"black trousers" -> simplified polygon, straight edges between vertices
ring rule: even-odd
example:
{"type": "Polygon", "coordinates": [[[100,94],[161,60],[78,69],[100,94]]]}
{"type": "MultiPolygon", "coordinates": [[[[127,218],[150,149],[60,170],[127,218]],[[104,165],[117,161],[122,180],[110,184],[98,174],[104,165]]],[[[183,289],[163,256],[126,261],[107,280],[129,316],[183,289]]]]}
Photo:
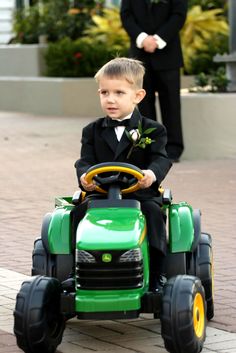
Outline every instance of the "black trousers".
{"type": "Polygon", "coordinates": [[[156,93],[157,91],[160,105],[161,115],[163,125],[166,127],[168,140],[166,148],[168,154],[170,158],[179,158],[182,153],[184,148],[182,128],[181,117],[180,81],[180,69],[158,71],[153,69],[151,65],[145,64],[146,71],[143,86],[146,91],[146,95],[139,105],[139,109],[142,115],[157,121],[156,104],[156,93]]]}
{"type": "Polygon", "coordinates": [[[147,225],[147,230],[148,240],[150,247],[155,249],[162,253],[165,256],[167,251],[166,230],[165,217],[161,209],[160,205],[156,202],[152,200],[148,201],[142,201],[141,204],[141,209],[146,219],[147,225]]]}

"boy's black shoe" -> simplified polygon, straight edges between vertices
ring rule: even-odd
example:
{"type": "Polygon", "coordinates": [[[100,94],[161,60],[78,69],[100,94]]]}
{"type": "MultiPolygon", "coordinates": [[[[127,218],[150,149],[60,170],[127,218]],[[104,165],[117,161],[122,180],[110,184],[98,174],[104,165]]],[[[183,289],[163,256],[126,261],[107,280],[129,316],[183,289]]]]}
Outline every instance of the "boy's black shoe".
{"type": "Polygon", "coordinates": [[[163,275],[165,274],[160,274],[160,275],[156,277],[153,283],[152,288],[152,292],[157,293],[161,292],[167,280],[165,276],[163,275]]]}

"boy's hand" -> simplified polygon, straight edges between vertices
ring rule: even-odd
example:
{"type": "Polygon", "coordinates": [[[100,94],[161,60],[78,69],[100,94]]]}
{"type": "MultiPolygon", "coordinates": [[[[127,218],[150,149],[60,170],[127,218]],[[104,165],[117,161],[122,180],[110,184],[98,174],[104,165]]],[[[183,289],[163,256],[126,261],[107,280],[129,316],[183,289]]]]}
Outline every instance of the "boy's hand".
{"type": "Polygon", "coordinates": [[[81,176],[80,181],[83,187],[86,191],[94,191],[96,187],[97,186],[93,183],[88,183],[85,179],[85,175],[86,175],[85,173],[81,176]]]}
{"type": "Polygon", "coordinates": [[[142,189],[150,187],[155,180],[156,180],[155,175],[152,170],[142,170],[144,174],[144,176],[139,182],[140,188],[142,188],[142,189]]]}

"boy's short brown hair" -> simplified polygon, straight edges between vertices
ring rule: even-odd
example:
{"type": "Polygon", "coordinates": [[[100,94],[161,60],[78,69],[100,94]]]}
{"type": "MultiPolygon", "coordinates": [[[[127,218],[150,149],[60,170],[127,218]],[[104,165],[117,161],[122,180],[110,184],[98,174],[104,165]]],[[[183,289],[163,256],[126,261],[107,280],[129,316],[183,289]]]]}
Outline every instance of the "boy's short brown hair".
{"type": "Polygon", "coordinates": [[[100,78],[105,76],[111,78],[115,77],[115,78],[119,77],[125,78],[132,86],[133,84],[135,88],[140,89],[143,87],[143,78],[145,71],[144,67],[141,61],[129,58],[123,57],[119,57],[111,60],[101,67],[98,71],[94,76],[97,82],[99,82],[100,78]]]}

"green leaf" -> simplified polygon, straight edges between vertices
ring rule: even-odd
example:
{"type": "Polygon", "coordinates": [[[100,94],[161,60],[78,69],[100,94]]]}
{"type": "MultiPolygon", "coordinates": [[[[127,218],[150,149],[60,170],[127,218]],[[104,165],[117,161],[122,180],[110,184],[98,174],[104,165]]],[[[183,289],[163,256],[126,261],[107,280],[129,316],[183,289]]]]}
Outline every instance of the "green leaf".
{"type": "Polygon", "coordinates": [[[142,134],[142,126],[141,121],[139,121],[138,125],[138,129],[141,136],[142,134]]]}
{"type": "Polygon", "coordinates": [[[149,134],[155,130],[157,129],[155,128],[151,128],[147,129],[142,133],[148,135],[149,134]]]}
{"type": "Polygon", "coordinates": [[[128,132],[125,128],[126,137],[127,136],[130,141],[132,141],[131,134],[130,136],[129,130],[128,132]]]}

